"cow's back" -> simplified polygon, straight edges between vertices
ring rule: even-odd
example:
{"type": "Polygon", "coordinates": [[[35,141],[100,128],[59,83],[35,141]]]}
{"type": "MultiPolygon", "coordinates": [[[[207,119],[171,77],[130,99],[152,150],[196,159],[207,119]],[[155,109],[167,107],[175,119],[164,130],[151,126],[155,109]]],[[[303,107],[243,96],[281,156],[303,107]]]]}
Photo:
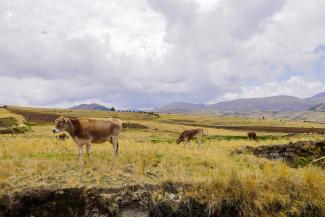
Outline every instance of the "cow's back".
{"type": "Polygon", "coordinates": [[[83,118],[78,118],[80,126],[82,132],[80,133],[83,135],[90,136],[92,137],[94,141],[100,141],[105,140],[110,136],[115,135],[119,136],[118,135],[122,127],[122,123],[120,120],[116,119],[110,119],[112,118],[107,119],[83,118]]]}
{"type": "Polygon", "coordinates": [[[188,130],[183,132],[185,138],[193,139],[194,138],[197,136],[199,136],[203,134],[203,130],[201,129],[194,129],[192,130],[188,130]]]}

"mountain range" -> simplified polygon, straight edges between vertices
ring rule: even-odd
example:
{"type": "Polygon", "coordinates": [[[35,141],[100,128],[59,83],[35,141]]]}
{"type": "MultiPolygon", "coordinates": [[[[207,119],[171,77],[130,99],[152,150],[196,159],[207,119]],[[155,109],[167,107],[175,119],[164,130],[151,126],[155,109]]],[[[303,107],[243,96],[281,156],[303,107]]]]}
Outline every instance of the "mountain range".
{"type": "Polygon", "coordinates": [[[181,102],[175,102],[167,104],[155,110],[159,112],[177,113],[218,112],[258,112],[256,111],[265,112],[290,112],[313,111],[325,111],[325,91],[308,98],[298,98],[296,97],[283,95],[267,97],[257,98],[246,98],[227,101],[217,103],[213,104],[200,104],[181,102]]]}

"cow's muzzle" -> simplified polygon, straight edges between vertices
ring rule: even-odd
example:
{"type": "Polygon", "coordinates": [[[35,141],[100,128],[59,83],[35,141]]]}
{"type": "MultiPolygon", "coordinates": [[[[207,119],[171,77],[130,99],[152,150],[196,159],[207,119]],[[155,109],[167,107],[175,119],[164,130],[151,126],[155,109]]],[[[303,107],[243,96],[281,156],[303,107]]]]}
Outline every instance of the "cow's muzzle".
{"type": "Polygon", "coordinates": [[[53,128],[52,132],[54,133],[58,133],[60,131],[56,128],[53,128]]]}

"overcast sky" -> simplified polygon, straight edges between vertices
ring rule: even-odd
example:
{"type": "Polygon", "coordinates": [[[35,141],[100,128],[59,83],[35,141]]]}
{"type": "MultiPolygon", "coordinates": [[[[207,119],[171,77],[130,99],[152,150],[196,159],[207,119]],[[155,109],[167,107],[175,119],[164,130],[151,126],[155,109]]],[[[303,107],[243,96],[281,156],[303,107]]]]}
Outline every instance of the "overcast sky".
{"type": "Polygon", "coordinates": [[[121,108],[152,108],[169,102],[180,101],[202,103],[210,103],[242,97],[258,97],[285,94],[300,97],[307,97],[325,90],[325,0],[155,0],[0,0],[0,104],[66,107],[80,103],[96,102],[121,108]]]}

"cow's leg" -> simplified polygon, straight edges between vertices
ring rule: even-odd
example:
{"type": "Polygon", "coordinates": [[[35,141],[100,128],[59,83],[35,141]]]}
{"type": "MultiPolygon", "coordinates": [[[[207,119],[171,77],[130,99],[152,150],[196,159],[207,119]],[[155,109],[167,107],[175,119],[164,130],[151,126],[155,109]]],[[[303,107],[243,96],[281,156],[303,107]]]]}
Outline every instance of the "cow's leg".
{"type": "Polygon", "coordinates": [[[202,140],[202,135],[199,135],[198,138],[198,147],[200,147],[202,140]]]}
{"type": "Polygon", "coordinates": [[[116,156],[118,156],[119,143],[117,138],[117,142],[116,145],[117,143],[115,151],[116,152],[116,156]]]}
{"type": "Polygon", "coordinates": [[[77,144],[78,148],[79,155],[79,159],[82,160],[83,156],[83,144],[77,144]]]}
{"type": "Polygon", "coordinates": [[[115,162],[115,158],[117,153],[118,141],[117,137],[113,136],[112,136],[111,140],[112,144],[112,166],[115,162]]]}
{"type": "Polygon", "coordinates": [[[190,138],[187,140],[190,141],[190,146],[193,147],[194,147],[193,144],[193,140],[190,138]]]}
{"type": "Polygon", "coordinates": [[[91,146],[91,143],[86,143],[86,149],[87,155],[89,158],[91,146]]]}

